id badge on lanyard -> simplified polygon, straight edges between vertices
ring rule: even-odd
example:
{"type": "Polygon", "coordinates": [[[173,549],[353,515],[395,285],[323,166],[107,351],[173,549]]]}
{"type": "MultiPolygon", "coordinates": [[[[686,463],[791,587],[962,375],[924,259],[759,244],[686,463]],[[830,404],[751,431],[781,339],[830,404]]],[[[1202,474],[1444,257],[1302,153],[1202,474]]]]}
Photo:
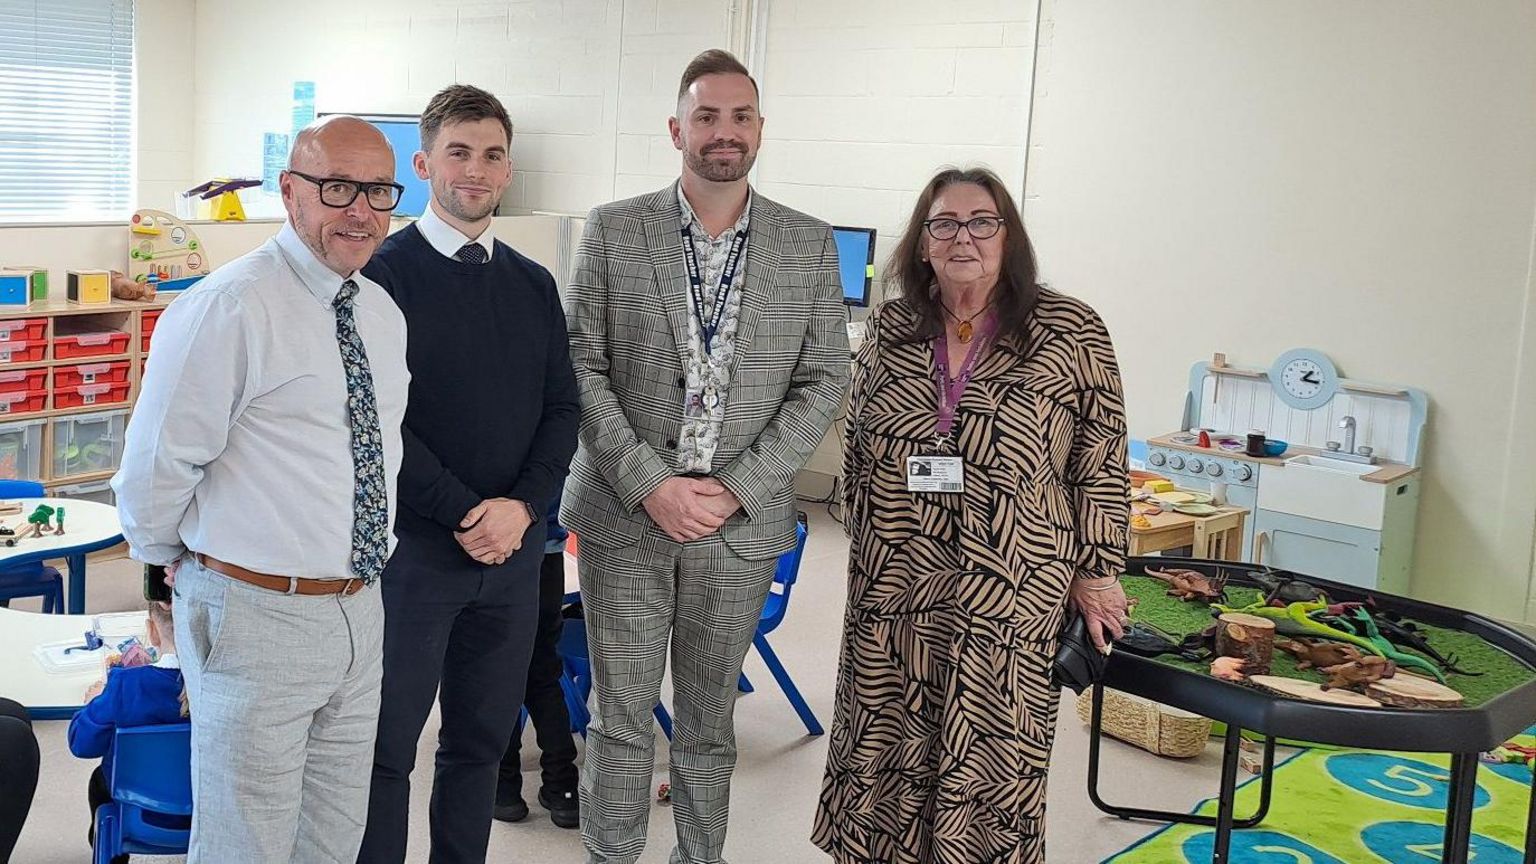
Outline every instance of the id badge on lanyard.
{"type": "MultiPolygon", "coordinates": [[[[996,333],[996,315],[990,315],[982,327],[978,338],[972,345],[957,377],[950,376],[947,333],[941,332],[935,343],[935,386],[937,405],[935,450],[950,442],[958,406],[979,361],[981,349],[996,333]]],[[[964,491],[964,461],[960,456],[918,455],[906,457],[907,488],[911,492],[959,493],[964,491]]]]}
{"type": "Polygon", "coordinates": [[[711,354],[713,341],[722,320],[732,284],[737,274],[747,240],[748,231],[740,231],[734,237],[715,292],[712,314],[706,320],[705,313],[703,275],[693,242],[691,226],[685,226],[681,229],[683,248],[693,310],[698,322],[705,355],[711,354]]]}

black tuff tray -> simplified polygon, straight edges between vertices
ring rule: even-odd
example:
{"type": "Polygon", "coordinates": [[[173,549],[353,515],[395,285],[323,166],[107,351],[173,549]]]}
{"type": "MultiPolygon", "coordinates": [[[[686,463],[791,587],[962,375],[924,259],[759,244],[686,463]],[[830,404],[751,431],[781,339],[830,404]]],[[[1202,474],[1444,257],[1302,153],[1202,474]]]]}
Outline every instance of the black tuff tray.
{"type": "MultiPolygon", "coordinates": [[[[1162,702],[1254,732],[1276,737],[1349,747],[1405,751],[1474,753],[1493,749],[1536,722],[1536,678],[1499,695],[1479,707],[1447,709],[1353,708],[1293,699],[1117,650],[1107,665],[1104,683],[1107,687],[1162,702]]],[[[1302,579],[1326,591],[1335,602],[1362,601],[1372,598],[1379,609],[1394,611],[1424,623],[1477,635],[1536,671],[1536,633],[1472,613],[1288,571],[1244,563],[1159,556],[1128,557],[1124,572],[1144,577],[1146,567],[1182,567],[1213,576],[1225,571],[1229,585],[1259,588],[1245,573],[1260,570],[1278,577],[1302,579]]]]}

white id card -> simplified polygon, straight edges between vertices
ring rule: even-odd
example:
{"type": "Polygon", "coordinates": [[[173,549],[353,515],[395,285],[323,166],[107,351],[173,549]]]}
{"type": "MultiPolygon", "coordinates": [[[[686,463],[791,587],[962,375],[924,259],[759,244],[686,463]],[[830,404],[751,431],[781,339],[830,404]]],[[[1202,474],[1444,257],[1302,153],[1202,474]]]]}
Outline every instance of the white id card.
{"type": "Polygon", "coordinates": [[[962,458],[953,456],[909,456],[906,461],[907,465],[907,489],[911,492],[928,492],[956,493],[964,491],[964,470],[962,458]]]}

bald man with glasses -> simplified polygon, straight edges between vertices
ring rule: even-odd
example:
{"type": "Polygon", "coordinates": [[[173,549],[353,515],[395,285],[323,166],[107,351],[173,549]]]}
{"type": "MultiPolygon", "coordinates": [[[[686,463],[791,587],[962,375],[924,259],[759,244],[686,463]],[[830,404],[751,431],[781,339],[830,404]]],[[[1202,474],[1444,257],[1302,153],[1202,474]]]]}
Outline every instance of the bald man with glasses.
{"type": "Polygon", "coordinates": [[[147,367],[114,487],[122,529],[135,559],[165,566],[173,573],[176,638],[191,705],[194,814],[188,861],[192,864],[354,864],[363,834],[380,695],[384,614],[377,582],[391,551],[396,478],[402,459],[401,424],[407,402],[406,324],[389,295],[359,272],[385,237],[402,188],[393,182],[394,153],[380,132],[355,117],[335,116],[319,121],[298,134],[280,187],[288,219],[274,239],[213,273],[168,307],[156,330],[155,362],[147,367]]]}

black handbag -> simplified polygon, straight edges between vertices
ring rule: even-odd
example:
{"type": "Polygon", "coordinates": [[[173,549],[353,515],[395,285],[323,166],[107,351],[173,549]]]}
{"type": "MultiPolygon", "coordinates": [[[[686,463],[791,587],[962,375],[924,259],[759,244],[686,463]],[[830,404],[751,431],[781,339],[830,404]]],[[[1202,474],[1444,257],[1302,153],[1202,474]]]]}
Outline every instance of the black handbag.
{"type": "Polygon", "coordinates": [[[1102,679],[1110,656],[1100,652],[1089,637],[1084,617],[1075,610],[1071,610],[1060,635],[1058,648],[1052,666],[1052,680],[1057,686],[1066,687],[1079,694],[1102,679]]]}

